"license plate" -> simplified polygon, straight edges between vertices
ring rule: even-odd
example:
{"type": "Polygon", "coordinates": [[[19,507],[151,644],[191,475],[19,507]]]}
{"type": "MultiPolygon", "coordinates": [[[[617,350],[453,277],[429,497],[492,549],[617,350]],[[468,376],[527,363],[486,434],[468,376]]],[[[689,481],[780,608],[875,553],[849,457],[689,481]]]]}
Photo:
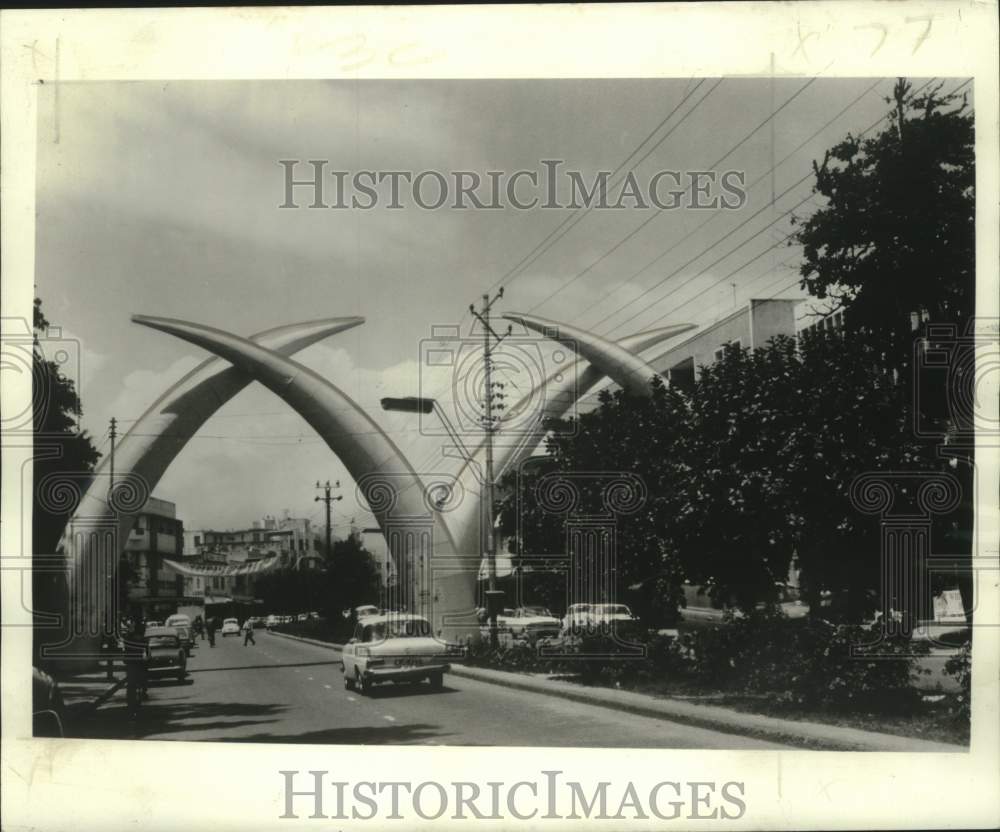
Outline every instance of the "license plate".
{"type": "Polygon", "coordinates": [[[423,659],[419,658],[408,658],[401,658],[396,661],[397,666],[402,667],[413,667],[423,665],[423,659]]]}

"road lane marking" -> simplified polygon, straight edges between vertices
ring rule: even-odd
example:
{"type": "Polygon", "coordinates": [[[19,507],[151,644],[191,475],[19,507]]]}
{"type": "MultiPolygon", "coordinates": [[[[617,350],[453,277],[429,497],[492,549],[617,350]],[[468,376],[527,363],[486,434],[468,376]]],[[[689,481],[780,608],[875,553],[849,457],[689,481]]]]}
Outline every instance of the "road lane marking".
{"type": "Polygon", "coordinates": [[[314,679],[315,678],[310,676],[306,678],[309,681],[313,681],[314,679]]]}
{"type": "Polygon", "coordinates": [[[331,689],[332,686],[328,684],[324,684],[324,688],[329,689],[331,689]]]}
{"type": "Polygon", "coordinates": [[[394,717],[390,715],[384,715],[383,718],[384,719],[390,722],[394,722],[396,721],[395,717],[394,717]]]}
{"type": "Polygon", "coordinates": [[[348,701],[354,702],[357,700],[353,697],[350,696],[346,697],[348,701]]]}

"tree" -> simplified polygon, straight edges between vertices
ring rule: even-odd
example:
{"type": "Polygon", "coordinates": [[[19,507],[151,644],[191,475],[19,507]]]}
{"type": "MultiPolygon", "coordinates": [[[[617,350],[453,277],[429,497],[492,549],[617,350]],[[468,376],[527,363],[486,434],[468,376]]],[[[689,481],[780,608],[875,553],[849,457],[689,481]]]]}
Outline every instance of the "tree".
{"type": "MultiPolygon", "coordinates": [[[[816,192],[826,199],[826,205],[801,224],[792,242],[803,245],[802,287],[843,311],[847,332],[872,346],[872,361],[894,371],[909,419],[901,422],[889,414],[910,443],[917,423],[925,437],[934,433],[947,444],[963,488],[963,516],[934,521],[941,553],[955,554],[959,564],[971,554],[973,448],[970,441],[976,416],[961,403],[977,401],[968,327],[975,309],[975,121],[965,95],[942,94],[943,83],[925,85],[917,90],[900,78],[886,102],[891,105],[889,126],[868,140],[851,135],[827,152],[821,164],[814,163],[816,192]],[[922,360],[913,366],[914,346],[951,357],[944,367],[922,360]]],[[[966,575],[957,578],[970,610],[971,579],[966,575]]]]}
{"type": "Polygon", "coordinates": [[[912,351],[911,314],[936,322],[960,323],[973,313],[975,266],[975,198],[974,119],[964,96],[941,94],[942,84],[935,84],[918,94],[905,79],[899,79],[887,103],[892,105],[890,126],[868,139],[850,134],[826,153],[822,163],[814,163],[816,192],[826,199],[826,205],[802,223],[792,242],[803,246],[802,286],[819,299],[831,299],[832,309],[843,308],[848,328],[880,340],[894,366],[906,367],[912,351]]]}
{"type": "Polygon", "coordinates": [[[255,583],[255,593],[269,611],[283,614],[313,611],[321,612],[329,621],[340,622],[342,610],[372,602],[378,597],[378,571],[372,555],[354,535],[347,539],[334,542],[332,562],[320,570],[284,568],[262,575],[255,583]]]}
{"type": "MultiPolygon", "coordinates": [[[[617,600],[628,600],[646,622],[668,624],[675,618],[682,579],[676,560],[670,556],[666,518],[672,516],[682,471],[670,449],[686,440],[685,402],[682,396],[655,381],[652,399],[631,397],[620,391],[614,393],[602,392],[598,409],[580,416],[578,425],[564,424],[547,439],[547,459],[506,475],[501,484],[500,523],[517,566],[531,566],[531,555],[567,555],[566,525],[573,518],[541,508],[535,495],[540,478],[557,471],[569,474],[581,500],[573,510],[575,514],[596,515],[606,512],[601,489],[620,471],[637,477],[645,486],[645,500],[637,512],[618,515],[614,520],[616,528],[615,573],[611,577],[617,600]]],[[[557,580],[547,573],[532,576],[529,572],[524,577],[527,599],[533,602],[532,588],[540,594],[536,602],[558,607],[573,601],[565,597],[565,576],[557,580]]],[[[596,553],[585,550],[576,552],[578,570],[590,574],[596,553]]]]}
{"type": "MultiPolygon", "coordinates": [[[[781,337],[753,351],[729,348],[721,360],[703,369],[688,395],[654,382],[650,399],[603,394],[599,409],[580,417],[577,431],[562,429],[548,440],[546,458],[522,475],[519,525],[510,493],[518,484],[507,479],[501,520],[512,541],[512,550],[520,554],[564,552],[564,519],[540,509],[532,489],[542,475],[555,471],[629,471],[645,481],[648,501],[640,512],[619,519],[619,589],[634,587],[634,602],[644,607],[652,624],[669,621],[679,602],[682,581],[706,586],[714,599],[747,609],[776,599],[776,583],[786,581],[793,556],[799,560],[811,610],[820,612],[820,591],[831,590],[835,604],[821,614],[856,621],[869,615],[879,602],[880,534],[878,519],[857,512],[849,493],[854,477],[869,471],[938,471],[946,467],[931,444],[914,439],[908,429],[910,414],[906,389],[880,363],[879,349],[857,338],[822,333],[799,342],[781,337]]],[[[596,509],[595,495],[584,495],[583,513],[596,509]]]]}
{"type": "Polygon", "coordinates": [[[34,306],[34,403],[34,453],[33,468],[36,494],[33,506],[33,549],[38,554],[54,554],[70,513],[53,507],[50,501],[39,500],[38,488],[47,475],[64,474],[68,477],[83,478],[92,473],[100,456],[87,432],[77,429],[82,406],[73,381],[63,374],[58,363],[46,357],[43,350],[44,340],[50,326],[41,309],[41,300],[36,298],[34,306]]]}
{"type": "Polygon", "coordinates": [[[373,555],[363,544],[359,536],[352,534],[345,539],[333,541],[331,563],[326,570],[329,577],[329,595],[328,608],[333,612],[365,604],[377,603],[379,588],[379,570],[373,555]]]}
{"type": "MultiPolygon", "coordinates": [[[[42,300],[35,298],[33,314],[34,341],[33,354],[33,473],[34,485],[32,519],[33,551],[38,556],[54,556],[65,526],[75,507],[75,502],[45,498],[45,492],[52,487],[53,478],[72,483],[82,492],[100,457],[88,433],[77,429],[82,407],[74,382],[63,374],[58,363],[45,355],[45,341],[50,325],[41,308],[42,300]]],[[[39,612],[65,613],[67,609],[65,575],[47,571],[36,571],[33,577],[33,609],[39,612]]],[[[50,640],[54,642],[59,640],[54,634],[50,640]]]]}

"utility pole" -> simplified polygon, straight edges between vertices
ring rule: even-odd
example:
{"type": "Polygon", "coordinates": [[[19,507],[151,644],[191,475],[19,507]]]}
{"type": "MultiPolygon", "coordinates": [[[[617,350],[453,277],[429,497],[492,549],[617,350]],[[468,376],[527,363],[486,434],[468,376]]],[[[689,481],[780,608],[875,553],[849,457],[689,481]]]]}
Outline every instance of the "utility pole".
{"type": "Polygon", "coordinates": [[[494,415],[505,408],[502,403],[503,393],[498,391],[504,386],[492,380],[492,351],[513,331],[509,325],[505,335],[497,335],[490,323],[490,314],[493,304],[503,297],[504,291],[502,286],[491,300],[488,293],[482,296],[482,308],[478,312],[472,303],[469,310],[480,322],[483,328],[484,370],[484,393],[482,423],[485,436],[486,456],[484,482],[485,488],[484,511],[485,533],[484,545],[487,568],[488,589],[487,594],[487,610],[489,618],[491,643],[495,648],[498,643],[497,616],[501,593],[496,590],[496,552],[494,528],[495,485],[493,463],[493,436],[499,429],[500,416],[494,415]]]}
{"type": "Polygon", "coordinates": [[[115,462],[115,448],[117,433],[117,421],[115,417],[111,417],[109,433],[110,439],[110,453],[109,457],[110,475],[110,482],[108,491],[109,499],[114,487],[115,462]]]}
{"type": "Polygon", "coordinates": [[[316,481],[316,488],[324,490],[324,496],[315,496],[314,501],[321,501],[325,503],[326,518],[325,535],[326,549],[325,553],[328,567],[332,562],[331,525],[331,502],[342,500],[342,495],[331,497],[331,488],[340,488],[340,483],[338,479],[332,487],[328,479],[324,484],[316,481]]]}

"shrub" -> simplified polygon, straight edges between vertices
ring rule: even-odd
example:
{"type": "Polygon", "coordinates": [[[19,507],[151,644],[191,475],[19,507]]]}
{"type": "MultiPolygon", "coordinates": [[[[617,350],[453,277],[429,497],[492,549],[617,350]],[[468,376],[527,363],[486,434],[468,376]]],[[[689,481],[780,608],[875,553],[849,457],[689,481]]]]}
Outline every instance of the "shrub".
{"type": "Polygon", "coordinates": [[[789,703],[845,710],[906,712],[919,702],[919,696],[913,686],[913,657],[924,648],[908,639],[883,640],[866,653],[852,655],[851,649],[875,641],[875,632],[861,625],[836,625],[820,619],[790,620],[775,610],[760,610],[730,621],[723,626],[686,635],[682,641],[695,677],[704,684],[719,688],[773,696],[789,703]]]}
{"type": "Polygon", "coordinates": [[[968,722],[971,718],[971,634],[955,655],[948,659],[944,668],[945,673],[955,677],[960,686],[960,691],[955,697],[952,703],[952,715],[959,721],[968,722]]]}
{"type": "Polygon", "coordinates": [[[524,642],[514,642],[511,646],[492,648],[487,638],[470,647],[464,663],[473,666],[486,667],[494,669],[527,672],[542,672],[552,668],[552,660],[540,656],[537,648],[524,642]]]}

